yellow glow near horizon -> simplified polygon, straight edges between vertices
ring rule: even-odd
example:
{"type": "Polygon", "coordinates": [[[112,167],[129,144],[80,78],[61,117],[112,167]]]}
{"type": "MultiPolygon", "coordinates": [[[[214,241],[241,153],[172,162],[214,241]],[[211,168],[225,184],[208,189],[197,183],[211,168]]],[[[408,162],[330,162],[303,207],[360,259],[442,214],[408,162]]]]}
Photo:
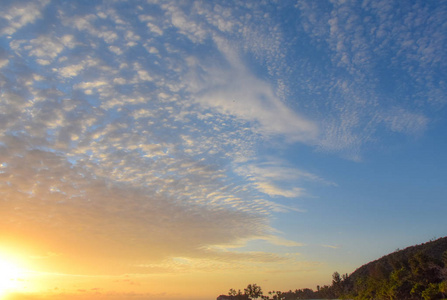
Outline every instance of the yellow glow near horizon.
{"type": "Polygon", "coordinates": [[[21,287],[20,281],[25,273],[25,270],[23,269],[11,258],[0,255],[0,298],[6,294],[6,293],[11,292],[20,291],[20,285],[21,287]]]}

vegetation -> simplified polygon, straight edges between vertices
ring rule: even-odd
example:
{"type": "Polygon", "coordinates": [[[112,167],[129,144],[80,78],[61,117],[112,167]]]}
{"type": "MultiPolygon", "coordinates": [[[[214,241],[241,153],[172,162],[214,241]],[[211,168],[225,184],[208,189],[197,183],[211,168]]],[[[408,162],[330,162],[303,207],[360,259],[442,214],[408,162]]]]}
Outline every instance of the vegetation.
{"type": "Polygon", "coordinates": [[[407,248],[403,250],[399,250],[361,267],[351,274],[346,282],[341,282],[345,290],[341,295],[346,298],[359,299],[444,299],[447,295],[447,236],[427,243],[407,248]]]}
{"type": "Polygon", "coordinates": [[[415,299],[433,300],[442,299],[447,299],[447,236],[433,241],[394,252],[359,268],[351,274],[340,275],[337,271],[332,276],[332,282],[330,286],[317,287],[316,291],[307,288],[284,292],[278,291],[269,291],[267,295],[263,295],[261,287],[255,284],[249,284],[243,293],[230,288],[229,296],[220,299],[246,300],[255,299],[289,300],[304,299],[348,299],[363,300],[372,299],[376,300],[415,299]]]}

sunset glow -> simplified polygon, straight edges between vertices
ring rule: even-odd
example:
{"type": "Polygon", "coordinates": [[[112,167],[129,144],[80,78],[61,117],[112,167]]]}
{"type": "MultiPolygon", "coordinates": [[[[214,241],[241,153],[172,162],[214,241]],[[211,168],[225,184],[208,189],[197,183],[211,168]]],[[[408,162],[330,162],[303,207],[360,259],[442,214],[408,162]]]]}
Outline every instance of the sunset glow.
{"type": "Polygon", "coordinates": [[[0,252],[0,294],[11,293],[11,299],[68,300],[210,300],[256,282],[265,292],[309,288],[331,284],[333,271],[345,274],[396,249],[447,235],[447,32],[447,1],[401,0],[338,1],[334,0],[92,0],[2,0],[0,6],[0,252]]]}
{"type": "Polygon", "coordinates": [[[21,282],[24,278],[25,270],[23,269],[10,258],[0,255],[0,298],[8,293],[13,292],[20,292],[22,286],[21,282]]]}

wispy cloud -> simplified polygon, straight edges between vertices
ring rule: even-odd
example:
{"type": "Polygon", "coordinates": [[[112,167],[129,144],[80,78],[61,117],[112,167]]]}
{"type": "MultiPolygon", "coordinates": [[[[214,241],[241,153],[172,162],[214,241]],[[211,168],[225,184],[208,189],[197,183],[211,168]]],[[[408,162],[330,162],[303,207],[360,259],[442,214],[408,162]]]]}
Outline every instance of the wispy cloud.
{"type": "Polygon", "coordinates": [[[325,244],[320,246],[327,248],[336,249],[341,248],[339,246],[329,245],[327,245],[325,244]]]}
{"type": "Polygon", "coordinates": [[[257,190],[270,196],[281,196],[289,198],[296,198],[307,194],[304,188],[300,188],[299,186],[304,184],[304,182],[317,182],[324,185],[335,185],[335,184],[327,181],[314,174],[297,169],[297,168],[285,166],[285,162],[277,159],[272,160],[267,160],[259,163],[249,162],[238,167],[234,170],[241,176],[242,176],[252,183],[257,190]]]}
{"type": "Polygon", "coordinates": [[[280,100],[268,83],[262,81],[256,78],[246,70],[232,47],[219,39],[217,39],[217,46],[229,65],[226,69],[216,68],[210,68],[206,66],[191,66],[197,69],[196,74],[191,75],[194,79],[190,84],[190,90],[193,94],[198,102],[205,107],[214,109],[221,114],[233,116],[244,121],[253,122],[256,129],[261,135],[266,134],[266,135],[275,134],[283,136],[290,142],[302,141],[311,143],[316,138],[318,131],[317,125],[295,113],[280,100]],[[202,74],[199,80],[198,72],[202,74]]]}

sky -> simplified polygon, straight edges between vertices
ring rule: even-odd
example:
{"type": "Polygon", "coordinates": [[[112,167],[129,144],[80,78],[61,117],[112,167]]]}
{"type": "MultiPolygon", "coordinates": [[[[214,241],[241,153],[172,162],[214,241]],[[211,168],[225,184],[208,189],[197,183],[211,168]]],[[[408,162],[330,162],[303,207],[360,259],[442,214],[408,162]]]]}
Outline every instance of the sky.
{"type": "Polygon", "coordinates": [[[103,299],[209,300],[232,289],[242,289],[251,282],[260,285],[264,291],[309,288],[331,283],[332,272],[347,273],[390,252],[447,235],[447,106],[447,2],[414,0],[315,1],[311,0],[231,1],[157,0],[101,1],[1,0],[0,27],[0,261],[9,262],[8,274],[0,276],[0,293],[13,293],[9,299],[103,299]]]}

